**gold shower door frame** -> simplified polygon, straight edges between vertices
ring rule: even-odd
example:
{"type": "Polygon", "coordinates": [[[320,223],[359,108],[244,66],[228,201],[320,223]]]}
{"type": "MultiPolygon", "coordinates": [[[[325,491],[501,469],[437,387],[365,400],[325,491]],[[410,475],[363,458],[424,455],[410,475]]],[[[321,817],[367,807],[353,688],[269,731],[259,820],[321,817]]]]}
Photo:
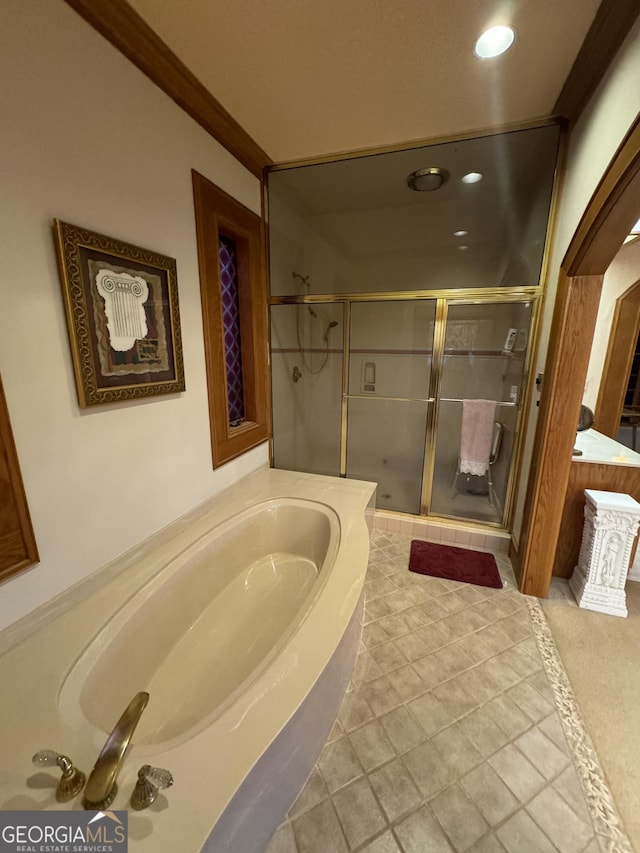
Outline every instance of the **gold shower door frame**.
{"type": "MultiPolygon", "coordinates": [[[[427,402],[427,411],[419,517],[427,516],[457,523],[479,524],[499,528],[508,528],[513,510],[514,496],[517,489],[524,434],[523,421],[529,410],[533,387],[533,379],[530,368],[536,346],[542,291],[541,286],[517,288],[454,289],[433,291],[396,291],[374,292],[344,295],[328,294],[271,297],[270,305],[321,303],[341,303],[343,307],[343,360],[341,406],[340,477],[346,477],[347,463],[347,409],[349,399],[359,397],[348,393],[351,305],[357,302],[410,301],[427,300],[436,302],[436,307],[429,395],[426,399],[407,398],[405,402],[427,402]],[[530,301],[532,308],[531,320],[522,378],[523,391],[517,404],[514,443],[507,484],[502,523],[442,515],[430,515],[436,452],[436,433],[439,415],[448,311],[451,305],[476,304],[487,305],[530,301]]],[[[406,398],[393,398],[399,402],[406,398]]]]}

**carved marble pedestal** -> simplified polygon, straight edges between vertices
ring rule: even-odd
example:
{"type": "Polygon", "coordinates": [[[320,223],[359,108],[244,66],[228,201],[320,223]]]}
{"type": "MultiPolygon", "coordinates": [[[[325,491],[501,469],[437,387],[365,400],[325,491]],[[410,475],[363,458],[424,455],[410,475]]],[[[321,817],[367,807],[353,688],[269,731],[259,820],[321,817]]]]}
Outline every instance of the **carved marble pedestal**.
{"type": "Polygon", "coordinates": [[[625,586],[632,548],[640,520],[640,504],[628,495],[585,489],[584,529],[578,564],[568,583],[580,607],[623,617],[627,616],[625,586]]]}

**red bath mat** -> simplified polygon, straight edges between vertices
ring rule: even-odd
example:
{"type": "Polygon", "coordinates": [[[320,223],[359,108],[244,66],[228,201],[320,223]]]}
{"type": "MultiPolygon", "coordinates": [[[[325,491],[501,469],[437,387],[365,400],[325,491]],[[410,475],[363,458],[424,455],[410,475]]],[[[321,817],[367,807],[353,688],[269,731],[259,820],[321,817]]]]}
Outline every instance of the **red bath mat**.
{"type": "Polygon", "coordinates": [[[490,553],[475,551],[463,548],[416,540],[412,540],[408,570],[416,573],[493,588],[502,588],[502,583],[494,556],[490,553]]]}

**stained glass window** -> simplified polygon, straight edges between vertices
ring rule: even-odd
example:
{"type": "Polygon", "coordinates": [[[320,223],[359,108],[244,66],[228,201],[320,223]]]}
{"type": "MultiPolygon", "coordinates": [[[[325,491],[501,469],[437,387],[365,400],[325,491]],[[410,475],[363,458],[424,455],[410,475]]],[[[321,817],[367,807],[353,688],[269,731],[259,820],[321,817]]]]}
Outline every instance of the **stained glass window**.
{"type": "Polygon", "coordinates": [[[219,257],[225,356],[229,422],[232,427],[242,422],[245,416],[240,320],[237,251],[235,239],[219,233],[219,257]]]}

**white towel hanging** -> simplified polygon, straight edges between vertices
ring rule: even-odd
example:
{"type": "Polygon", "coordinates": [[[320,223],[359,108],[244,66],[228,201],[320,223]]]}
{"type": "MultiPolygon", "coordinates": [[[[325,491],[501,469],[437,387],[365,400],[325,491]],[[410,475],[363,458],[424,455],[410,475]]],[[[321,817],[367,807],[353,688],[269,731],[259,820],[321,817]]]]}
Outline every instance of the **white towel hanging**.
{"type": "Polygon", "coordinates": [[[459,459],[459,473],[482,476],[488,471],[490,458],[495,416],[496,400],[463,400],[462,422],[459,459]]]}

